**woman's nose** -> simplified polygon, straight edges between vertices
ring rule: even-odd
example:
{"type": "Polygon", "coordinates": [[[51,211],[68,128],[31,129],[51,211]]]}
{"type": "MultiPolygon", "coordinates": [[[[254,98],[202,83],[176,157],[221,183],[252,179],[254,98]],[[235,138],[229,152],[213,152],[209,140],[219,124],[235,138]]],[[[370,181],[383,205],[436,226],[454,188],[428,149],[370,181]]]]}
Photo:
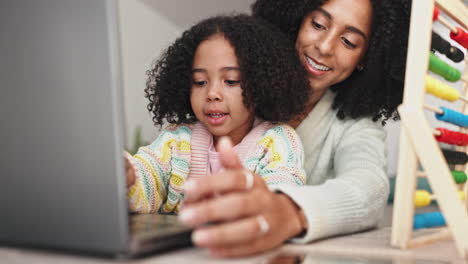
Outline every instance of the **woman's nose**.
{"type": "Polygon", "coordinates": [[[331,56],[334,54],[335,50],[336,41],[337,37],[331,32],[327,32],[327,34],[325,34],[317,41],[316,46],[317,49],[322,56],[331,56]]]}

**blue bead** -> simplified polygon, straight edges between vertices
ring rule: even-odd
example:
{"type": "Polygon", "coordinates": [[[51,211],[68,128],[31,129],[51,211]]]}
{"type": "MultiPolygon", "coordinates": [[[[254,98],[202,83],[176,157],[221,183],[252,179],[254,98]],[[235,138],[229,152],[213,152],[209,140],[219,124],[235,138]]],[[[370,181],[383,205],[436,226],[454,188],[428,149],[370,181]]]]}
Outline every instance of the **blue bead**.
{"type": "Polygon", "coordinates": [[[463,127],[468,127],[468,116],[458,112],[445,107],[441,107],[444,113],[442,114],[437,114],[436,112],[435,116],[438,120],[446,122],[463,127]]]}
{"type": "Polygon", "coordinates": [[[414,217],[413,229],[427,228],[443,226],[446,225],[445,219],[444,218],[441,212],[428,212],[430,213],[426,213],[416,214],[414,217]]]}

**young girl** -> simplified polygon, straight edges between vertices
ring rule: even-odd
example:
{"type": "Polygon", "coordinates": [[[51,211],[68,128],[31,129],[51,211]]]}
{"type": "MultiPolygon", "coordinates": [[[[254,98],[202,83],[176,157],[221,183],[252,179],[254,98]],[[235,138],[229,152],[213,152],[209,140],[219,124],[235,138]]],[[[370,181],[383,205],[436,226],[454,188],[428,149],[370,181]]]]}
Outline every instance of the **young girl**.
{"type": "Polygon", "coordinates": [[[293,128],[277,122],[287,122],[291,117],[302,113],[309,96],[309,87],[304,70],[292,45],[276,30],[258,19],[243,15],[233,16],[218,16],[202,21],[187,31],[168,48],[148,74],[146,96],[149,100],[148,109],[153,115],[154,124],[162,125],[166,121],[172,124],[162,132],[152,144],[141,148],[135,156],[127,155],[127,179],[130,210],[134,212],[145,212],[177,213],[183,197],[181,188],[187,178],[194,178],[219,173],[222,167],[215,148],[220,137],[228,136],[235,146],[235,150],[245,168],[263,178],[268,185],[302,185],[305,180],[302,145],[293,128]]]}

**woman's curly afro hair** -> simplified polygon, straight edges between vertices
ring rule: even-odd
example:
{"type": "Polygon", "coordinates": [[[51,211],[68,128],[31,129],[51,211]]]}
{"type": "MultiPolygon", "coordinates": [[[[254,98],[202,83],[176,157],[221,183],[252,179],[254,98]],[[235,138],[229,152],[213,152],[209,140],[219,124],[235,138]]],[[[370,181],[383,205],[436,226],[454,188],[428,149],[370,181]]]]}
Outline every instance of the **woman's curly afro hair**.
{"type": "Polygon", "coordinates": [[[192,69],[193,59],[197,48],[201,42],[216,34],[222,34],[234,48],[240,69],[240,85],[243,90],[242,94],[244,103],[248,108],[253,106],[255,116],[271,122],[287,122],[294,116],[303,113],[310,94],[310,87],[308,83],[305,70],[300,62],[294,46],[280,30],[260,19],[245,15],[232,15],[230,16],[217,16],[202,21],[183,33],[162,55],[159,59],[147,73],[148,77],[145,93],[150,102],[147,107],[152,114],[155,125],[162,125],[164,121],[175,124],[190,123],[197,121],[190,104],[190,94],[192,82],[192,69]]]}
{"type": "MultiPolygon", "coordinates": [[[[349,78],[330,88],[337,93],[332,108],[338,109],[337,116],[341,119],[348,117],[352,118],[367,117],[372,117],[374,121],[382,119],[383,123],[390,118],[397,119],[396,107],[402,102],[407,48],[411,0],[370,0],[373,10],[371,34],[368,49],[364,58],[364,71],[354,71],[349,78]]],[[[290,40],[295,42],[303,19],[311,12],[324,4],[328,0],[274,0],[257,0],[252,6],[253,16],[261,18],[276,26],[283,32],[287,34],[290,40]]]]}

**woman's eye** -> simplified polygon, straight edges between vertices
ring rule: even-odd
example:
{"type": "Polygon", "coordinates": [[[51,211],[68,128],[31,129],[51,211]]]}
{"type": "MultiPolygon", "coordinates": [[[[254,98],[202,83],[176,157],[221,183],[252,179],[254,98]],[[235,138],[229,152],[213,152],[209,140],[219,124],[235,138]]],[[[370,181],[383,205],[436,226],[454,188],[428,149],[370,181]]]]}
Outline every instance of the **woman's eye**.
{"type": "Polygon", "coordinates": [[[229,85],[230,86],[234,86],[239,84],[241,82],[237,80],[225,80],[225,83],[229,85]]]}
{"type": "Polygon", "coordinates": [[[342,37],[342,40],[345,45],[346,46],[350,48],[354,48],[353,49],[357,47],[357,45],[353,43],[344,37],[342,37]]]}
{"type": "Polygon", "coordinates": [[[313,20],[312,19],[312,24],[314,28],[321,30],[324,30],[325,28],[323,25],[313,20]]]}

